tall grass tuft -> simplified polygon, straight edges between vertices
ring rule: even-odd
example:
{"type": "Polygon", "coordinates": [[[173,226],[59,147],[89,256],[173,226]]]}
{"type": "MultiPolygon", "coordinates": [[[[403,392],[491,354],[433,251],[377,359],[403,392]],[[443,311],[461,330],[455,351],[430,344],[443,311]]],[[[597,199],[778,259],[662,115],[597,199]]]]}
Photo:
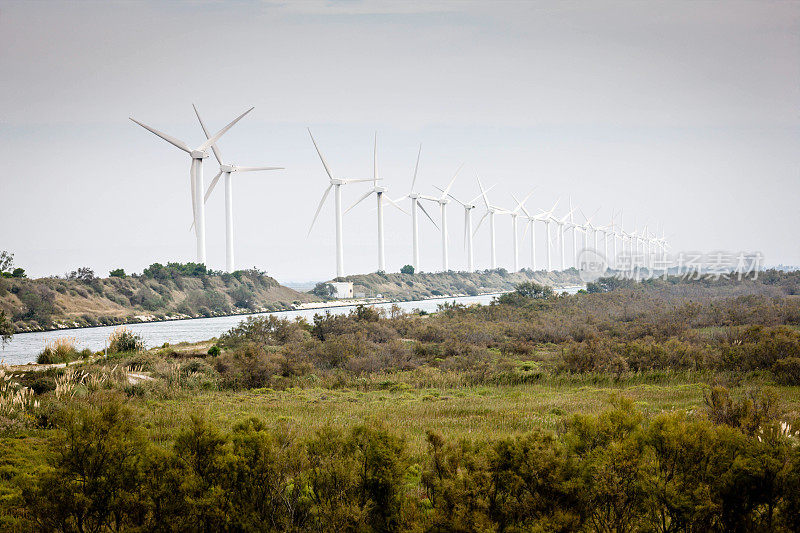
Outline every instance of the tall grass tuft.
{"type": "Polygon", "coordinates": [[[51,364],[64,363],[87,357],[91,355],[91,350],[86,350],[78,351],[76,347],[77,339],[73,337],[62,337],[47,342],[44,349],[37,357],[37,363],[42,364],[51,364]]]}
{"type": "Polygon", "coordinates": [[[0,362],[0,416],[9,417],[15,414],[26,412],[39,406],[39,401],[34,399],[34,394],[32,390],[26,387],[21,386],[17,383],[11,380],[11,376],[6,374],[5,370],[0,362]]]}
{"type": "Polygon", "coordinates": [[[123,326],[118,328],[110,335],[108,345],[108,353],[131,353],[143,351],[145,347],[142,337],[127,328],[123,326]]]}

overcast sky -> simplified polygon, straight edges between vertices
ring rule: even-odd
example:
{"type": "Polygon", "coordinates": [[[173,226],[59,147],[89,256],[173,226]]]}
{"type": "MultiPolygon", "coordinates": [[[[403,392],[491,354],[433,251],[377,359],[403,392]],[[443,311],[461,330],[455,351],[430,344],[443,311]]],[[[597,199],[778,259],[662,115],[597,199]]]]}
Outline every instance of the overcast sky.
{"type": "MultiPolygon", "coordinates": [[[[282,281],[328,279],[335,274],[332,197],[309,238],[305,234],[328,181],[305,128],[311,127],[335,175],[371,177],[373,134],[378,131],[379,169],[393,198],[408,193],[419,142],[423,147],[418,182],[422,192],[432,193],[465,164],[452,192],[466,200],[479,193],[474,176],[497,186],[489,193],[492,203],[512,207],[511,194],[522,195],[537,186],[528,206],[545,209],[561,198],[556,214],[563,214],[569,196],[587,215],[599,208],[597,223],[608,223],[613,209],[624,209],[625,226],[662,224],[674,250],[761,251],[769,264],[800,264],[800,118],[800,2],[360,2],[0,2],[0,199],[0,248],[16,253],[16,263],[38,277],[89,266],[104,275],[115,266],[138,272],[152,262],[194,260],[187,155],[127,120],[129,115],[197,147],[204,139],[190,105],[195,102],[214,131],[252,105],[256,108],[218,143],[226,158],[235,164],[286,166],[286,171],[234,175],[234,209],[237,267],[259,266],[282,281]]],[[[345,217],[345,268],[349,274],[377,269],[374,200],[359,205],[345,217]]],[[[396,271],[411,260],[409,218],[395,209],[386,210],[387,270],[396,271]]],[[[224,191],[216,190],[207,208],[209,267],[224,268],[224,191]]],[[[464,268],[462,209],[450,204],[451,268],[464,268]]],[[[437,229],[422,221],[422,270],[440,268],[437,229]]],[[[507,268],[512,263],[510,218],[497,219],[498,261],[507,268]]],[[[483,227],[476,236],[476,267],[488,268],[488,234],[483,227]]],[[[346,206],[359,197],[368,186],[359,184],[344,188],[346,206]]],[[[205,163],[206,184],[217,171],[215,161],[205,163]]],[[[530,263],[527,237],[521,251],[524,266],[530,263]]]]}

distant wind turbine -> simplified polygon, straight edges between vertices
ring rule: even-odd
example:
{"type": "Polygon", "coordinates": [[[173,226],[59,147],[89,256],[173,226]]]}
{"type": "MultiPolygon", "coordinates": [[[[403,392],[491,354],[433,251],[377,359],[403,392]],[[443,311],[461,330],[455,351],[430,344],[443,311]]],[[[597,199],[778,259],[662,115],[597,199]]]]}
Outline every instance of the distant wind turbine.
{"type": "Polygon", "coordinates": [[[352,205],[344,212],[347,213],[357,205],[372,194],[376,194],[377,204],[377,229],[378,251],[378,271],[381,272],[385,271],[384,232],[383,207],[384,199],[401,211],[406,213],[396,202],[385,195],[387,188],[378,185],[379,178],[377,172],[377,133],[375,133],[374,148],[374,163],[373,168],[374,172],[373,179],[373,187],[363,195],[352,205]]]}
{"type": "Polygon", "coordinates": [[[326,199],[332,188],[334,189],[335,209],[336,256],[336,267],[337,277],[344,277],[343,253],[342,216],[341,191],[341,186],[352,183],[373,181],[373,179],[366,178],[362,179],[358,178],[334,178],[331,171],[320,150],[309,128],[310,136],[327,174],[329,177],[329,185],[326,189],[320,201],[309,229],[308,233],[309,235],[326,199]]]}
{"type": "Polygon", "coordinates": [[[415,182],[416,182],[422,146],[420,146],[412,180],[411,188],[409,194],[394,201],[398,201],[407,198],[411,200],[412,241],[412,265],[417,272],[420,267],[419,246],[418,209],[422,211],[426,216],[434,225],[438,229],[439,227],[431,216],[418,201],[424,196],[415,191],[415,182]]]}
{"type": "Polygon", "coordinates": [[[472,235],[476,234],[482,223],[488,216],[489,220],[490,242],[491,254],[491,270],[497,269],[496,256],[495,227],[495,214],[505,214],[509,211],[493,205],[489,203],[487,195],[479,178],[475,177],[481,190],[486,212],[479,221],[472,235]]]}
{"type": "Polygon", "coordinates": [[[204,188],[202,169],[202,163],[204,158],[208,157],[206,150],[213,145],[234,125],[255,108],[251,107],[214,135],[209,138],[202,144],[193,150],[182,141],[166,134],[130,117],[130,120],[173,145],[189,154],[191,158],[190,176],[193,212],[193,218],[195,227],[197,263],[206,264],[205,214],[204,203],[200,197],[204,188]]]}
{"type": "Polygon", "coordinates": [[[519,272],[519,267],[518,224],[518,217],[523,209],[525,203],[532,195],[535,189],[534,187],[522,200],[518,200],[512,193],[512,197],[517,204],[513,210],[507,213],[511,216],[512,221],[513,253],[513,272],[519,272]]]}
{"type": "Polygon", "coordinates": [[[443,272],[447,272],[449,268],[448,239],[448,235],[446,213],[446,206],[450,201],[449,192],[464,164],[461,164],[447,186],[443,189],[436,187],[442,194],[437,198],[433,197],[421,196],[421,198],[438,203],[440,207],[441,233],[442,259],[442,268],[443,272]]]}
{"type": "MultiPolygon", "coordinates": [[[[225,196],[226,245],[226,272],[232,272],[235,270],[234,263],[233,224],[232,189],[231,177],[232,173],[274,170],[283,170],[283,167],[245,167],[223,163],[221,152],[216,144],[212,144],[211,147],[215,157],[220,166],[219,172],[212,180],[205,194],[203,202],[205,203],[214,189],[221,176],[224,176],[225,196]]],[[[193,104],[194,109],[201,126],[206,137],[210,139],[211,137],[197,109],[193,104]]]]}
{"type": "MultiPolygon", "coordinates": [[[[472,215],[472,210],[476,208],[475,202],[481,198],[482,194],[480,194],[468,202],[463,202],[456,198],[451,194],[449,196],[464,207],[464,245],[466,249],[467,261],[467,272],[474,272],[473,249],[472,215]]],[[[493,186],[486,190],[487,192],[493,188],[493,186]]]]}

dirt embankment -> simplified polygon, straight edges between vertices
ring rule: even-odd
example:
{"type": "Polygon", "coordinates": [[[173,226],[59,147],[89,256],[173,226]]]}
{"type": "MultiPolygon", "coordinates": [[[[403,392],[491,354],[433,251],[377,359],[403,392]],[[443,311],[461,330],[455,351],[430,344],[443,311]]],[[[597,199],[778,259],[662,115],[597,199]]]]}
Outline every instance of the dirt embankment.
{"type": "Polygon", "coordinates": [[[317,300],[316,296],[299,292],[279,284],[275,279],[257,271],[242,271],[231,274],[210,273],[196,276],[182,276],[165,269],[152,276],[143,275],[82,280],[55,278],[28,279],[0,278],[0,307],[12,321],[17,332],[77,327],[99,326],[181,318],[192,318],[291,309],[294,305],[317,300]]]}
{"type": "Polygon", "coordinates": [[[533,281],[558,289],[571,286],[584,285],[576,269],[571,269],[561,272],[552,272],[524,270],[516,273],[509,273],[502,269],[476,272],[441,272],[437,273],[393,274],[378,273],[348,276],[336,280],[353,282],[356,296],[363,292],[365,297],[375,297],[379,295],[388,298],[403,300],[415,300],[447,295],[472,295],[513,290],[518,283],[533,281]]]}

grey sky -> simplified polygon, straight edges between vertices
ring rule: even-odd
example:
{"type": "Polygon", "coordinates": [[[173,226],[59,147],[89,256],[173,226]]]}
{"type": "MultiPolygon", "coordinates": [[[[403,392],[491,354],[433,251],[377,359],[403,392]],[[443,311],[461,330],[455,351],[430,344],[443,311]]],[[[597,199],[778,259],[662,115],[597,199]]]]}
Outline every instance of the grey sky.
{"type": "MultiPolygon", "coordinates": [[[[36,275],[59,273],[87,264],[103,274],[118,265],[135,272],[155,261],[194,260],[187,156],[126,119],[129,115],[196,146],[203,138],[190,104],[196,103],[212,129],[218,129],[250,105],[257,108],[219,142],[225,156],[237,164],[285,165],[287,171],[236,176],[234,185],[237,267],[259,266],[284,281],[327,278],[334,274],[333,211],[329,202],[309,238],[305,234],[327,180],[304,127],[310,126],[336,174],[371,177],[373,132],[379,131],[379,167],[393,198],[407,193],[419,142],[423,143],[419,183],[427,192],[446,182],[461,162],[466,164],[453,192],[465,199],[476,195],[475,173],[496,186],[490,194],[494,203],[511,206],[511,196],[538,186],[529,206],[544,209],[569,195],[588,214],[601,207],[599,222],[606,223],[613,208],[625,210],[625,225],[662,222],[675,250],[759,250],[769,263],[800,264],[800,241],[793,234],[800,225],[800,118],[800,2],[631,2],[443,3],[309,2],[73,3],[0,1],[0,157],[6,170],[1,174],[0,248],[16,252],[17,263],[36,275]]],[[[345,269],[351,273],[376,270],[375,214],[371,200],[345,216],[345,269]]],[[[410,261],[410,220],[392,208],[387,211],[387,267],[394,272],[410,261]]],[[[222,189],[210,199],[207,212],[209,263],[214,269],[225,266],[222,189]]],[[[451,267],[464,268],[462,210],[451,203],[451,267]]],[[[422,269],[435,270],[441,264],[436,228],[422,224],[422,269]]],[[[502,266],[511,266],[510,220],[498,218],[498,258],[502,266]]],[[[476,267],[488,267],[488,237],[483,227],[476,237],[476,267]]],[[[347,206],[367,188],[356,184],[344,193],[347,206]]],[[[205,166],[206,183],[217,171],[211,159],[205,166]]],[[[528,265],[527,238],[520,254],[528,265]]]]}

